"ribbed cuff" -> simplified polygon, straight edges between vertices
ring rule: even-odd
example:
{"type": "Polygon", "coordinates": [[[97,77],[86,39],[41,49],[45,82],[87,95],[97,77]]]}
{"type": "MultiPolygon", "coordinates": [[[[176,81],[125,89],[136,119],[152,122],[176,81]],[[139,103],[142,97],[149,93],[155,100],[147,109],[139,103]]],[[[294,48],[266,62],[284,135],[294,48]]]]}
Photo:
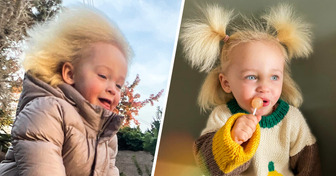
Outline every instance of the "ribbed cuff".
{"type": "Polygon", "coordinates": [[[213,139],[212,151],[214,156],[214,158],[219,167],[224,173],[228,173],[232,171],[238,167],[251,159],[255,153],[258,147],[260,138],[260,127],[258,123],[256,130],[250,139],[246,143],[245,147],[243,147],[232,140],[231,135],[231,130],[237,118],[246,114],[242,113],[237,113],[230,117],[223,127],[217,131],[213,139]]]}

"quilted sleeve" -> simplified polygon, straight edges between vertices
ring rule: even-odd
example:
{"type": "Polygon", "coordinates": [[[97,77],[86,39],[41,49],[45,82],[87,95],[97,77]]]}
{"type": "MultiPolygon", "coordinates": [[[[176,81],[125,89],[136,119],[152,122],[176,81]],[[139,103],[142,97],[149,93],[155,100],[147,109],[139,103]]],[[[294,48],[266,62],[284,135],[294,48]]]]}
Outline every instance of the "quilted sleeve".
{"type": "Polygon", "coordinates": [[[115,164],[118,151],[118,142],[117,133],[119,130],[123,122],[124,118],[123,116],[115,115],[107,127],[109,129],[109,133],[105,135],[110,139],[108,143],[109,161],[109,167],[108,174],[106,175],[113,176],[119,176],[119,170],[116,166],[115,164]]]}
{"type": "Polygon", "coordinates": [[[108,175],[114,176],[118,175],[119,176],[119,170],[116,166],[115,164],[116,162],[116,158],[118,150],[117,140],[117,136],[115,134],[109,143],[109,160],[110,158],[109,166],[108,175]]]}
{"type": "Polygon", "coordinates": [[[59,176],[66,175],[62,157],[62,146],[64,138],[62,115],[62,108],[56,100],[51,98],[37,98],[25,106],[25,107],[17,116],[12,129],[12,140],[14,157],[16,162],[19,175],[32,176],[43,176],[48,175],[50,176],[55,175],[59,176]]]}

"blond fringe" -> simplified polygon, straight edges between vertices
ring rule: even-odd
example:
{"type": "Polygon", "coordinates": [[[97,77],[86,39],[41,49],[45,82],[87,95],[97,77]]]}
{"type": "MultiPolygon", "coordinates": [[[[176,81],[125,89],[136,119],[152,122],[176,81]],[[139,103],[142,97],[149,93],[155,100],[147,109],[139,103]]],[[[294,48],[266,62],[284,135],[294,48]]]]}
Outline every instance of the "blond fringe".
{"type": "Polygon", "coordinates": [[[232,17],[233,11],[228,11],[221,9],[218,5],[216,6],[208,6],[204,12],[203,10],[204,18],[197,20],[193,20],[185,22],[182,26],[182,32],[180,36],[181,41],[184,47],[184,51],[187,59],[193,67],[198,69],[201,71],[205,71],[207,72],[211,70],[216,62],[220,54],[220,41],[225,38],[226,34],[226,29],[228,24],[232,17]]]}
{"type": "Polygon", "coordinates": [[[271,9],[268,15],[262,17],[267,21],[268,25],[273,27],[276,31],[278,40],[287,47],[288,53],[289,58],[296,57],[308,57],[312,51],[311,40],[312,36],[311,35],[311,27],[309,24],[302,21],[301,18],[296,17],[293,11],[292,7],[286,4],[283,4],[271,9]]]}
{"type": "Polygon", "coordinates": [[[74,64],[85,54],[84,50],[92,44],[98,42],[103,42],[112,44],[118,47],[125,56],[129,63],[132,56],[132,51],[128,43],[116,25],[101,13],[95,9],[84,6],[79,6],[66,9],[60,14],[52,20],[46,23],[38,25],[28,32],[29,37],[27,41],[27,48],[25,51],[25,57],[23,62],[23,66],[25,70],[30,72],[34,76],[51,85],[56,86],[64,82],[61,75],[62,66],[66,61],[74,64]]]}

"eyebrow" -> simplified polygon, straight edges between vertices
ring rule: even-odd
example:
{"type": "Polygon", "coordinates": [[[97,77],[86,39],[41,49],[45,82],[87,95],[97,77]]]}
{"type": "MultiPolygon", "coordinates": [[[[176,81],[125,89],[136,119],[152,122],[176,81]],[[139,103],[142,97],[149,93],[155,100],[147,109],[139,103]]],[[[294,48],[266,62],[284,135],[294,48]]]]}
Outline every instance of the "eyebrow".
{"type": "Polygon", "coordinates": [[[98,69],[102,68],[106,69],[110,71],[111,71],[113,70],[109,67],[105,65],[97,65],[95,66],[97,70],[98,69]]]}
{"type": "MultiPolygon", "coordinates": [[[[245,69],[240,71],[242,72],[240,73],[251,72],[258,72],[258,69],[245,69]]],[[[282,73],[284,72],[279,69],[271,69],[272,72],[278,72],[282,73]]]]}

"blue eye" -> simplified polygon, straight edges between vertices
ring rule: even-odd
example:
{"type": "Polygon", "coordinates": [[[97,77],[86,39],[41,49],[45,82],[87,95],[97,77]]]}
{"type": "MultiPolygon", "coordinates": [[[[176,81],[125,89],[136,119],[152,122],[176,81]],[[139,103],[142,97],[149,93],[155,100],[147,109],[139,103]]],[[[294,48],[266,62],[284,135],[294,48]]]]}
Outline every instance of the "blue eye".
{"type": "Polygon", "coordinates": [[[100,74],[98,74],[98,76],[104,79],[106,79],[108,78],[104,75],[100,74]]]}
{"type": "Polygon", "coordinates": [[[250,76],[246,76],[246,79],[251,80],[256,80],[257,78],[257,77],[253,75],[248,75],[250,76]]]}
{"type": "Polygon", "coordinates": [[[275,80],[274,81],[279,79],[279,76],[275,75],[274,74],[271,78],[271,80],[275,80]]]}

